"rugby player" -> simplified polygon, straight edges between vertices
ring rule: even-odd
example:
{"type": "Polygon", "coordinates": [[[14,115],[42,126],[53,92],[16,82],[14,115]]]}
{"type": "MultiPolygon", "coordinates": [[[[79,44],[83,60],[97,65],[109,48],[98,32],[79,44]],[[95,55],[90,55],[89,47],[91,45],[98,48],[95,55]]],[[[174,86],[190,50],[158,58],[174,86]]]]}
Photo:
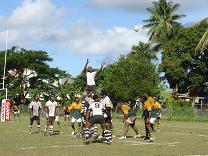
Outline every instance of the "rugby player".
{"type": "Polygon", "coordinates": [[[94,95],[93,98],[94,102],[90,105],[86,115],[86,123],[84,139],[83,143],[89,143],[90,133],[90,128],[96,124],[100,124],[104,132],[104,136],[106,140],[105,142],[108,144],[110,144],[112,141],[112,136],[110,130],[108,130],[106,124],[105,125],[105,120],[103,114],[104,110],[105,112],[105,107],[99,101],[99,99],[97,95],[94,95]]]}
{"type": "Polygon", "coordinates": [[[125,103],[123,100],[120,100],[117,104],[117,108],[121,110],[124,116],[124,121],[123,119],[124,125],[124,129],[123,136],[122,136],[118,139],[126,139],[127,134],[129,129],[129,124],[132,127],[136,134],[134,137],[135,138],[139,138],[140,136],[140,134],[139,134],[137,126],[135,125],[137,117],[136,116],[136,109],[131,108],[126,104],[125,103]]]}
{"type": "Polygon", "coordinates": [[[115,137],[114,132],[112,121],[112,116],[113,104],[111,100],[105,91],[103,91],[101,95],[101,101],[100,99],[101,103],[105,106],[105,112],[107,113],[104,113],[105,122],[107,126],[107,129],[110,129],[112,134],[112,137],[115,137]]]}
{"type": "Polygon", "coordinates": [[[53,134],[53,125],[55,120],[55,116],[57,104],[57,102],[56,102],[54,97],[50,97],[48,101],[47,101],[45,105],[46,117],[47,122],[46,120],[45,134],[46,132],[47,134],[47,129],[49,125],[49,129],[48,134],[51,135],[53,134]]]}
{"type": "Polygon", "coordinates": [[[68,105],[65,105],[63,109],[64,113],[64,125],[66,125],[66,122],[68,119],[69,123],[71,119],[69,107],[68,105]]]}
{"type": "Polygon", "coordinates": [[[153,125],[154,126],[154,130],[155,132],[159,132],[160,130],[160,125],[161,111],[161,104],[159,103],[157,98],[154,98],[155,102],[154,100],[154,104],[152,108],[152,114],[151,112],[152,115],[150,121],[153,125]],[[157,131],[155,128],[155,124],[157,124],[157,131]]]}
{"type": "Polygon", "coordinates": [[[31,101],[31,103],[29,105],[30,123],[29,126],[29,134],[31,134],[33,122],[36,121],[37,123],[38,132],[41,133],[40,128],[40,112],[42,108],[41,103],[39,100],[39,97],[38,96],[34,96],[33,101],[31,101]]]}
{"type": "Polygon", "coordinates": [[[88,66],[89,60],[88,58],[84,68],[83,72],[86,73],[87,80],[87,84],[85,90],[86,94],[90,93],[88,92],[91,91],[95,94],[96,92],[96,88],[95,77],[99,74],[100,74],[105,64],[106,63],[101,64],[101,66],[99,70],[97,71],[93,71],[92,67],[90,66],[88,66]]]}
{"type": "Polygon", "coordinates": [[[153,129],[151,121],[152,123],[153,121],[153,119],[151,119],[152,115],[151,114],[152,110],[152,106],[150,102],[147,97],[148,96],[144,96],[143,99],[144,104],[143,109],[143,115],[142,115],[144,118],[144,122],[145,126],[146,136],[145,135],[144,140],[146,140],[152,142],[154,141],[153,133],[153,129]]]}
{"type": "Polygon", "coordinates": [[[72,135],[72,136],[77,135],[75,136],[80,136],[81,128],[82,118],[81,120],[82,115],[81,117],[82,103],[80,101],[80,96],[76,96],[74,100],[74,104],[73,102],[69,108],[70,112],[71,110],[71,125],[73,130],[72,135]],[[78,123],[78,131],[75,130],[75,123],[78,123]]]}

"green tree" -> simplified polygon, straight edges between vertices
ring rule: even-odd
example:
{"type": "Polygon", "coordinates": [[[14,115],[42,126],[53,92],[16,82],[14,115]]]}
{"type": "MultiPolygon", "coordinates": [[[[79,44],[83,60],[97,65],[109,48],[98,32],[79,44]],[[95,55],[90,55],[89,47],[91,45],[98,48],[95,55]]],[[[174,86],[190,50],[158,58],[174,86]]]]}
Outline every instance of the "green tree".
{"type": "MultiPolygon", "coordinates": [[[[145,44],[139,42],[139,45],[133,47],[131,52],[126,56],[120,56],[119,60],[113,64],[107,66],[103,73],[102,88],[104,90],[108,91],[111,97],[115,98],[118,97],[122,98],[126,100],[133,100],[137,97],[143,95],[145,91],[149,90],[153,92],[158,88],[159,80],[159,76],[155,69],[155,65],[149,60],[150,49],[143,48],[141,47],[145,44]]],[[[148,47],[146,44],[144,47],[148,47]]]]}
{"type": "Polygon", "coordinates": [[[177,22],[176,22],[177,20],[185,16],[185,15],[175,13],[176,11],[180,6],[178,3],[174,4],[170,1],[171,2],[167,2],[167,0],[161,0],[152,2],[153,6],[149,8],[147,8],[147,10],[151,15],[148,20],[144,20],[145,23],[144,28],[148,28],[149,30],[148,32],[150,36],[149,39],[150,41],[154,41],[159,42],[157,41],[161,39],[161,37],[165,38],[163,37],[171,36],[173,33],[174,27],[177,25],[181,25],[177,22]]]}
{"type": "MultiPolygon", "coordinates": [[[[66,75],[67,74],[63,71],[56,68],[51,68],[47,63],[47,62],[51,62],[52,60],[45,51],[26,50],[26,49],[15,47],[10,48],[12,49],[8,49],[7,62],[6,71],[13,70],[17,72],[15,76],[14,75],[12,76],[7,72],[6,80],[6,84],[9,91],[9,95],[13,98],[17,95],[17,99],[23,103],[25,103],[26,99],[26,95],[27,96],[29,92],[34,93],[38,93],[53,94],[53,92],[58,86],[56,85],[60,79],[66,75]]],[[[3,72],[4,55],[5,51],[0,51],[0,73],[4,73],[3,72]]],[[[1,77],[3,76],[2,74],[1,77]]]]}
{"type": "Polygon", "coordinates": [[[163,44],[162,49],[163,49],[162,54],[162,62],[160,66],[161,71],[165,73],[165,77],[168,81],[170,85],[171,88],[175,88],[175,86],[178,86],[180,92],[186,93],[187,92],[189,88],[203,87],[203,83],[208,81],[208,76],[207,78],[208,72],[208,50],[206,49],[201,52],[202,53],[197,53],[195,52],[195,48],[199,42],[200,38],[207,29],[208,28],[208,24],[204,23],[196,27],[185,28],[181,28],[178,34],[173,37],[172,39],[167,42],[163,44]]]}

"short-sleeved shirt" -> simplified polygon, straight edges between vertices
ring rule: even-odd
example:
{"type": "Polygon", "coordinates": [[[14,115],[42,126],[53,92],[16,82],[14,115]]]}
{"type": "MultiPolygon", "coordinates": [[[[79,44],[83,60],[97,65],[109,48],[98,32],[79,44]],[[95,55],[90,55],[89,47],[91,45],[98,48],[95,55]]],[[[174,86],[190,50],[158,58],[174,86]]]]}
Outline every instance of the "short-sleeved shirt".
{"type": "Polygon", "coordinates": [[[72,115],[71,113],[72,117],[74,117],[76,119],[82,118],[81,117],[82,103],[77,103],[79,104],[75,103],[72,103],[70,107],[69,106],[69,110],[71,110],[72,115]]]}
{"type": "Polygon", "coordinates": [[[107,96],[100,102],[106,107],[114,108],[113,107],[113,105],[109,97],[107,96]]]}
{"type": "Polygon", "coordinates": [[[57,102],[55,101],[51,102],[53,101],[47,101],[45,105],[47,108],[48,106],[48,111],[50,112],[47,112],[49,117],[54,117],[55,115],[55,111],[57,106],[57,102]]]}
{"type": "Polygon", "coordinates": [[[124,103],[121,107],[121,110],[124,115],[128,115],[130,107],[125,104],[124,103]]]}
{"type": "Polygon", "coordinates": [[[158,113],[161,108],[161,106],[159,102],[155,101],[154,105],[153,105],[151,113],[151,117],[156,118],[158,115],[158,113]]]}
{"type": "Polygon", "coordinates": [[[95,85],[95,80],[96,72],[88,72],[86,73],[87,81],[87,85],[95,85]]]}
{"type": "Polygon", "coordinates": [[[32,111],[32,115],[35,116],[39,116],[40,114],[40,109],[42,109],[42,107],[40,101],[32,101],[29,105],[29,109],[33,110],[32,111]]]}
{"type": "Polygon", "coordinates": [[[93,111],[92,112],[92,114],[93,116],[98,115],[103,115],[103,111],[105,108],[103,104],[99,102],[94,102],[89,106],[89,110],[93,111]]]}
{"type": "Polygon", "coordinates": [[[128,115],[128,117],[135,117],[136,115],[137,110],[135,109],[130,108],[128,105],[124,104],[121,106],[121,110],[124,115],[128,115]]]}

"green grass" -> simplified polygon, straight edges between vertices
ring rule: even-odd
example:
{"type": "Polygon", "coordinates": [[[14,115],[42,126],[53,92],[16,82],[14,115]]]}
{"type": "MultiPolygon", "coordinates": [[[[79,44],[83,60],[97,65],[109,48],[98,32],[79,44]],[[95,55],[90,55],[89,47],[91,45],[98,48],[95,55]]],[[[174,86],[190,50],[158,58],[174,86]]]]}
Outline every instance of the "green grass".
{"type": "MultiPolygon", "coordinates": [[[[150,143],[144,142],[141,137],[137,139],[131,138],[134,134],[131,128],[129,132],[129,137],[125,140],[118,140],[118,137],[122,135],[122,129],[123,125],[122,120],[116,119],[114,120],[114,124],[116,137],[111,145],[107,145],[103,143],[92,143],[88,145],[83,144],[81,139],[74,138],[70,135],[72,131],[71,127],[62,125],[63,134],[51,136],[43,136],[43,134],[34,133],[30,135],[27,132],[28,125],[28,121],[29,121],[27,116],[21,116],[22,121],[18,122],[0,123],[0,156],[72,156],[140,156],[155,156],[196,155],[208,155],[207,144],[208,146],[208,124],[205,122],[195,122],[173,121],[161,121],[161,132],[155,133],[156,139],[154,143],[150,143]]],[[[143,120],[137,120],[137,124],[141,133],[144,134],[143,120]]],[[[36,131],[36,122],[33,127],[33,131],[36,131]]],[[[42,128],[44,124],[44,117],[41,124],[42,128]]],[[[57,126],[55,126],[53,130],[57,130],[57,126]]],[[[63,118],[60,119],[63,121],[63,118]]]]}

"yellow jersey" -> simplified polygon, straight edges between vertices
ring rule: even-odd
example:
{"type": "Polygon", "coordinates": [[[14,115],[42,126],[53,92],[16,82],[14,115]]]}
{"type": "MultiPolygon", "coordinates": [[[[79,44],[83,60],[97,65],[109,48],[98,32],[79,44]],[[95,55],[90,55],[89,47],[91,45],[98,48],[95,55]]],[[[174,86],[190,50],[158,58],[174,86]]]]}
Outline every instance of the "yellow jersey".
{"type": "Polygon", "coordinates": [[[145,110],[143,111],[151,111],[152,107],[150,102],[148,101],[149,100],[145,101],[143,109],[145,110]]]}
{"type": "Polygon", "coordinates": [[[155,109],[161,109],[161,104],[160,103],[156,101],[153,106],[155,109]]]}
{"type": "Polygon", "coordinates": [[[127,115],[129,113],[130,107],[125,104],[124,103],[121,107],[121,110],[124,115],[127,115]]]}
{"type": "Polygon", "coordinates": [[[69,106],[69,110],[82,110],[82,103],[77,103],[79,104],[75,103],[72,103],[70,107],[69,106]]]}

